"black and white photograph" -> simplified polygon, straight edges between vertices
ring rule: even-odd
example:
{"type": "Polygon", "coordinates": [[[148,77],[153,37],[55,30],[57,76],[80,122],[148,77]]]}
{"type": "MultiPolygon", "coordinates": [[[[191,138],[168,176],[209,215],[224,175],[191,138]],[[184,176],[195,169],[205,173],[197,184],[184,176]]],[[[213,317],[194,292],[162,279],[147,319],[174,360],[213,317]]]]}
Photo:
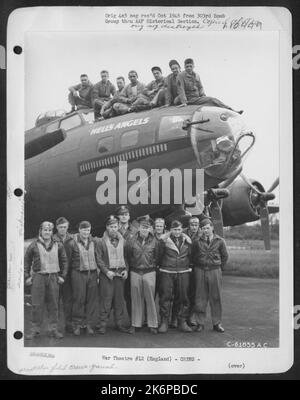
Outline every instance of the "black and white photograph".
{"type": "Polygon", "coordinates": [[[8,177],[8,303],[8,358],[11,370],[26,375],[108,374],[195,373],[238,373],[283,372],[292,365],[292,302],[293,286],[292,207],[292,96],[290,62],[287,56],[291,39],[291,18],[285,8],[133,7],[42,7],[15,10],[8,23],[8,40],[21,46],[22,53],[8,56],[8,151],[8,177]],[[16,341],[15,331],[21,332],[22,338],[16,341]]]}

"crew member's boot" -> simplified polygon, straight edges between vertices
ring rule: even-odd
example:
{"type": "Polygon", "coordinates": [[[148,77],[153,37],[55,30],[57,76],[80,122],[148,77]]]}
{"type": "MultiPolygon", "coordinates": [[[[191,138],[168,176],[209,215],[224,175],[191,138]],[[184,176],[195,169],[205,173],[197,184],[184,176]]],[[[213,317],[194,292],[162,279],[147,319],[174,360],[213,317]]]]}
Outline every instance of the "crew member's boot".
{"type": "Polygon", "coordinates": [[[184,320],[179,320],[179,323],[178,328],[180,331],[188,333],[193,332],[193,329],[189,327],[186,321],[184,320]]]}
{"type": "Polygon", "coordinates": [[[90,335],[94,335],[95,333],[94,329],[89,325],[87,325],[86,330],[87,334],[90,335]]]}
{"type": "Polygon", "coordinates": [[[65,336],[60,332],[59,332],[57,328],[53,328],[55,329],[50,330],[49,335],[50,337],[54,337],[56,339],[61,339],[65,336]]]}
{"type": "Polygon", "coordinates": [[[214,331],[220,333],[224,333],[225,331],[225,330],[219,322],[218,324],[214,325],[213,328],[214,331]]]}
{"type": "Polygon", "coordinates": [[[161,333],[166,333],[168,330],[168,321],[167,319],[163,319],[159,327],[158,332],[161,333]]]}
{"type": "Polygon", "coordinates": [[[30,333],[26,335],[25,336],[25,340],[31,340],[35,338],[40,337],[41,332],[40,331],[39,329],[32,329],[30,333]]]}

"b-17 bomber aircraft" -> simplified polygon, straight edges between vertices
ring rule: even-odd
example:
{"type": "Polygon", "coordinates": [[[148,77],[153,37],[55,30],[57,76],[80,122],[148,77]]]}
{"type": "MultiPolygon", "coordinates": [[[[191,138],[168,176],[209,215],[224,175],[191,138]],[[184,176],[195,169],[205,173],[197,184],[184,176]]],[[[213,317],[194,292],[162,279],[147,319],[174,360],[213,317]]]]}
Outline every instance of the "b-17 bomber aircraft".
{"type": "Polygon", "coordinates": [[[68,114],[61,111],[44,113],[38,117],[35,127],[25,133],[25,238],[34,237],[42,220],[54,221],[60,216],[65,216],[73,227],[82,219],[92,221],[94,234],[100,234],[105,230],[104,221],[106,216],[113,214],[118,204],[127,204],[131,193],[134,199],[130,212],[133,219],[146,214],[164,217],[167,221],[173,218],[186,219],[189,214],[197,215],[203,211],[211,216],[217,232],[223,236],[223,226],[233,226],[261,219],[263,233],[266,249],[270,249],[270,234],[267,202],[275,197],[272,192],[278,184],[277,179],[267,193],[257,180],[250,180],[241,174],[244,157],[255,143],[255,135],[247,130],[240,114],[226,109],[209,106],[190,105],[185,107],[166,107],[128,114],[94,122],[94,110],[79,110],[68,114]],[[190,171],[189,179],[192,183],[194,204],[191,199],[187,202],[184,184],[179,189],[176,180],[181,172],[184,179],[186,171],[190,171]],[[200,170],[203,174],[204,182],[202,204],[197,193],[197,175],[200,170]],[[154,171],[162,173],[158,186],[154,186],[154,171]],[[168,173],[172,178],[167,182],[162,175],[168,173]],[[175,198],[182,194],[181,205],[175,198]],[[169,199],[163,198],[169,192],[169,199]]]}

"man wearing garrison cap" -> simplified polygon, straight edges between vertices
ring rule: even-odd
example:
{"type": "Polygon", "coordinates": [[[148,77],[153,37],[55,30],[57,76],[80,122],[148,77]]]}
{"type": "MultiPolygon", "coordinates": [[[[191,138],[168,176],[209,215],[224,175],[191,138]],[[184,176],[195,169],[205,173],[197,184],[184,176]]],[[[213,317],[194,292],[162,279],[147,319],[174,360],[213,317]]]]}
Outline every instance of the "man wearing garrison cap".
{"type": "Polygon", "coordinates": [[[222,318],[221,285],[222,271],[228,260],[228,255],[224,239],[215,234],[213,229],[213,225],[210,219],[206,218],[201,220],[200,224],[203,234],[198,240],[194,241],[192,250],[194,269],[195,293],[193,319],[197,322],[197,331],[200,332],[204,329],[206,318],[206,313],[208,302],[210,305],[213,328],[216,332],[223,333],[224,330],[221,324],[222,318]]]}
{"type": "Polygon", "coordinates": [[[73,327],[73,332],[75,336],[79,336],[81,332],[80,329],[86,325],[87,333],[91,335],[94,334],[94,328],[97,324],[98,312],[98,290],[97,281],[99,265],[99,261],[96,252],[96,239],[91,236],[91,225],[89,221],[81,221],[79,224],[79,232],[74,236],[73,240],[69,241],[66,246],[70,259],[71,277],[73,296],[72,321],[73,327]]]}
{"type": "Polygon", "coordinates": [[[163,77],[161,68],[157,66],[153,66],[151,70],[154,77],[154,80],[149,83],[146,87],[144,91],[144,95],[149,99],[150,105],[152,107],[159,107],[165,105],[166,83],[165,78],[163,77]]]}
{"type": "Polygon", "coordinates": [[[146,314],[147,324],[151,333],[156,334],[158,326],[158,320],[155,303],[156,271],[161,259],[161,242],[153,235],[153,222],[149,215],[137,218],[139,225],[139,231],[135,236],[127,241],[126,246],[126,253],[129,265],[131,285],[132,311],[131,315],[132,333],[137,328],[141,328],[143,323],[144,309],[144,305],[146,305],[146,314]]]}
{"type": "Polygon", "coordinates": [[[124,283],[128,276],[128,266],[124,252],[125,241],[122,235],[118,232],[119,226],[119,219],[114,215],[110,215],[106,220],[106,230],[97,245],[97,251],[101,273],[99,283],[100,309],[100,321],[98,333],[105,334],[111,310],[114,308],[114,316],[116,329],[122,332],[129,333],[131,332],[123,326],[124,309],[124,283]]]}
{"type": "Polygon", "coordinates": [[[177,308],[178,306],[178,329],[184,332],[192,332],[192,329],[186,324],[189,316],[189,295],[190,275],[191,269],[190,265],[191,261],[191,249],[192,241],[188,236],[183,234],[181,222],[174,220],[171,225],[171,232],[170,236],[164,240],[164,244],[162,261],[160,267],[160,282],[159,286],[160,308],[161,324],[159,328],[159,333],[164,333],[168,330],[171,306],[173,299],[178,299],[177,308]]]}
{"type": "MultiPolygon", "coordinates": [[[[131,238],[137,233],[137,229],[130,223],[130,211],[129,207],[125,205],[120,205],[115,211],[115,215],[118,217],[119,221],[119,232],[123,237],[125,241],[126,241],[131,238]]],[[[124,290],[124,294],[126,305],[126,307],[129,318],[131,318],[131,294],[130,279],[126,279],[125,284],[124,290]]]]}
{"type": "Polygon", "coordinates": [[[67,274],[68,265],[66,253],[63,245],[53,240],[53,223],[46,221],[40,225],[38,238],[30,244],[25,253],[24,264],[25,282],[27,286],[32,285],[31,291],[32,301],[32,322],[31,333],[24,338],[30,340],[40,335],[43,321],[43,313],[45,307],[48,311],[49,329],[49,334],[57,339],[64,337],[58,330],[59,289],[59,285],[64,283],[64,280],[67,274]]]}
{"type": "Polygon", "coordinates": [[[180,103],[180,98],[178,94],[177,79],[178,75],[181,71],[181,69],[179,63],[175,60],[170,60],[169,65],[170,68],[172,72],[171,74],[167,76],[166,81],[167,90],[166,91],[166,106],[177,105],[181,104],[180,103]]]}

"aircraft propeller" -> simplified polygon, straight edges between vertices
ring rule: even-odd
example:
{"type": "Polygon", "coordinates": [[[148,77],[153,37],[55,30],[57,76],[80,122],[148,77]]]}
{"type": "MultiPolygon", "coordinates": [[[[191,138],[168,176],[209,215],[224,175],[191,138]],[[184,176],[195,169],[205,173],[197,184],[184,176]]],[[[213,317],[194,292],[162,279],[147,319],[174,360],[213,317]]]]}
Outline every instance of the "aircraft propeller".
{"type": "Polygon", "coordinates": [[[241,177],[247,185],[251,188],[250,197],[251,202],[253,207],[257,209],[260,216],[263,238],[266,250],[270,250],[271,248],[270,230],[269,221],[268,201],[273,200],[276,196],[272,193],[279,184],[279,177],[275,180],[268,191],[262,192],[256,185],[251,183],[247,177],[242,174],[240,174],[241,177]]]}
{"type": "Polygon", "coordinates": [[[211,218],[214,225],[214,229],[217,234],[222,237],[224,236],[223,227],[222,204],[222,199],[228,197],[229,193],[230,192],[226,189],[210,189],[209,191],[208,189],[205,199],[207,204],[208,202],[209,206],[209,213],[211,218]]]}

